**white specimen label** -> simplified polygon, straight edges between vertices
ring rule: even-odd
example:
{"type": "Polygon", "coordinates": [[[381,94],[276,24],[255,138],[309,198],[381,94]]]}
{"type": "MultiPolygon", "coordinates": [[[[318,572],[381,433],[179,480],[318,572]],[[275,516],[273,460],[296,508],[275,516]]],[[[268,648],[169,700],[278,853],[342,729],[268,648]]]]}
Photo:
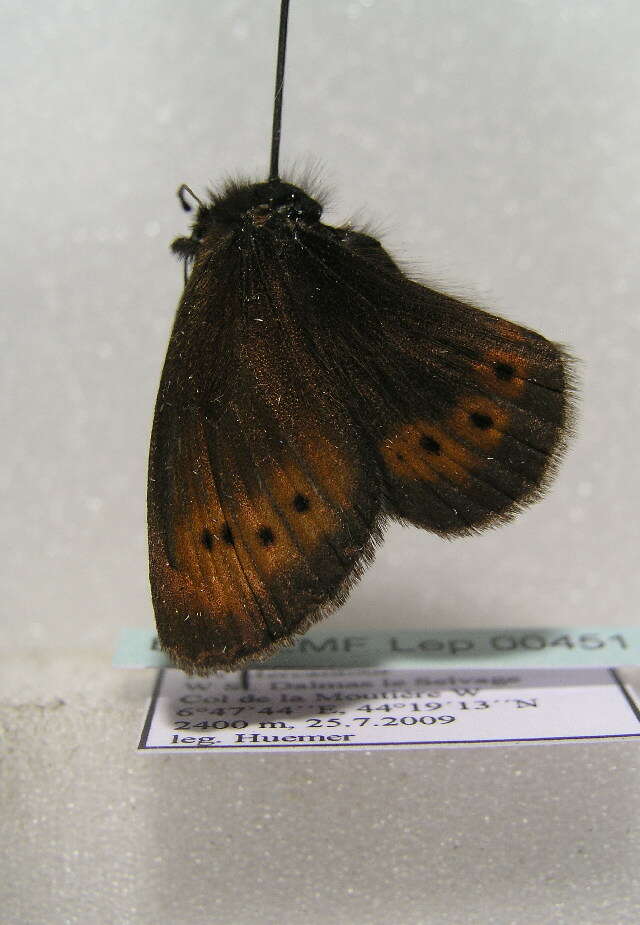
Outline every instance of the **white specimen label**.
{"type": "Polygon", "coordinates": [[[598,668],[576,669],[538,669],[400,670],[370,669],[289,670],[263,669],[231,674],[220,673],[204,679],[189,677],[174,668],[160,671],[139,746],[142,750],[232,751],[396,748],[608,738],[640,735],[640,712],[614,670],[598,668]]]}

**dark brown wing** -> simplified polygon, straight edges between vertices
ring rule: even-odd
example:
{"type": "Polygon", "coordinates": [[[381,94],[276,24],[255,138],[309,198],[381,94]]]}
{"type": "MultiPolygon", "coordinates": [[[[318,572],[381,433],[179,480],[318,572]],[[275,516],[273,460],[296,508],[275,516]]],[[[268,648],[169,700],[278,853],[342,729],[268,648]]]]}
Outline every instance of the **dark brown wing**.
{"type": "Polygon", "coordinates": [[[151,442],[149,478],[149,531],[151,587],[161,645],[181,668],[198,673],[234,667],[251,658],[264,655],[340,603],[372,553],[381,501],[380,477],[363,438],[350,419],[323,364],[309,354],[289,303],[289,293],[274,269],[274,256],[243,252],[222,253],[196,265],[179,308],[161,382],[151,442]]]}
{"type": "Polygon", "coordinates": [[[503,522],[540,494],[562,451],[569,423],[572,389],[568,359],[562,348],[531,331],[407,279],[374,239],[352,232],[328,234],[323,230],[301,236],[298,259],[289,259],[291,289],[315,299],[315,311],[300,316],[299,325],[307,331],[310,351],[332,357],[336,380],[349,413],[367,437],[382,473],[387,513],[446,536],[463,534],[503,522]],[[308,285],[311,264],[315,264],[319,285],[308,285]]]}
{"type": "Polygon", "coordinates": [[[149,485],[149,529],[152,590],[160,641],[181,668],[201,673],[230,667],[269,652],[340,603],[370,557],[381,527],[381,511],[450,537],[502,522],[539,494],[558,457],[567,431],[571,390],[563,349],[530,331],[408,280],[372,237],[315,223],[263,222],[259,213],[244,241],[199,254],[177,316],[160,387],[151,446],[149,485]]]}

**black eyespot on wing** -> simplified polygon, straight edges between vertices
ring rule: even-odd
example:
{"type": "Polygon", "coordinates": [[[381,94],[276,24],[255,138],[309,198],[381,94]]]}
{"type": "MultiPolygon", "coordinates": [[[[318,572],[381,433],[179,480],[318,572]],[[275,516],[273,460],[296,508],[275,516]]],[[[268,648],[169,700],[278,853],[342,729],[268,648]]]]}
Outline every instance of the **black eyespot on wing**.
{"type": "Polygon", "coordinates": [[[496,377],[498,379],[505,382],[509,382],[514,378],[515,370],[511,364],[504,362],[497,362],[493,364],[496,377]]]}
{"type": "Polygon", "coordinates": [[[210,551],[213,547],[214,538],[211,532],[208,528],[205,528],[202,533],[201,538],[202,543],[206,549],[210,551]]]}
{"type": "Polygon", "coordinates": [[[270,527],[266,526],[262,526],[258,531],[258,536],[263,546],[267,547],[271,545],[275,542],[275,536],[273,531],[270,527]]]}
{"type": "Polygon", "coordinates": [[[309,510],[310,506],[310,500],[304,495],[299,493],[294,496],[293,502],[293,506],[295,510],[299,513],[303,513],[309,510]]]}
{"type": "Polygon", "coordinates": [[[429,435],[423,435],[420,440],[420,446],[426,451],[430,453],[436,454],[440,454],[441,448],[440,443],[431,436],[429,435]]]}
{"type": "Polygon", "coordinates": [[[475,427],[481,430],[487,430],[493,426],[493,419],[489,415],[478,412],[474,412],[469,415],[469,418],[475,427]]]}

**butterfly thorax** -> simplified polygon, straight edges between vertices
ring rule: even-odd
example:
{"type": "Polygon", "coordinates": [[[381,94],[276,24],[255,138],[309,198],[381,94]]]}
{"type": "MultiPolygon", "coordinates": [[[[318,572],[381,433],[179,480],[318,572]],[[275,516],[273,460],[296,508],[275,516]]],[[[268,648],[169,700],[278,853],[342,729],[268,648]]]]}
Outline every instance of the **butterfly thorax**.
{"type": "Polygon", "coordinates": [[[250,223],[256,226],[261,226],[272,220],[283,219],[293,222],[299,221],[318,222],[322,213],[321,205],[300,188],[280,180],[269,181],[225,190],[225,197],[214,203],[213,210],[218,221],[222,221],[234,226],[250,223]]]}
{"type": "Polygon", "coordinates": [[[224,238],[237,231],[247,231],[251,232],[268,225],[283,223],[291,227],[299,223],[312,224],[319,222],[322,212],[322,205],[300,188],[278,179],[252,184],[235,182],[227,184],[219,194],[212,192],[210,202],[200,204],[192,228],[191,236],[178,238],[172,244],[173,251],[187,260],[194,260],[204,240],[224,238]]]}

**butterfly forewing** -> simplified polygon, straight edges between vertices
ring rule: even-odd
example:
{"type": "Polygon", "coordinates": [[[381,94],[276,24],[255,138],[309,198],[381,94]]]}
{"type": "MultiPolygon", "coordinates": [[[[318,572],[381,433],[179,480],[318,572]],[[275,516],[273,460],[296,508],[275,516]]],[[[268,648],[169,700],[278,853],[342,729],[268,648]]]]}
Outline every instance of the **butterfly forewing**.
{"type": "MultiPolygon", "coordinates": [[[[363,437],[349,417],[323,364],[307,351],[289,299],[288,280],[272,273],[269,237],[238,255],[244,265],[221,275],[251,281],[240,285],[240,296],[231,311],[211,300],[207,310],[222,319],[235,313],[235,330],[203,342],[198,318],[190,304],[189,292],[202,269],[197,264],[176,322],[156,412],[150,464],[149,512],[152,586],[160,640],[179,666],[202,673],[263,655],[339,603],[370,556],[381,500],[377,469],[363,437]],[[199,341],[197,360],[213,370],[225,362],[228,379],[212,388],[185,361],[184,343],[199,341]],[[217,355],[220,343],[233,352],[232,360],[217,355]]],[[[224,290],[215,294],[224,301],[224,290]]]]}

